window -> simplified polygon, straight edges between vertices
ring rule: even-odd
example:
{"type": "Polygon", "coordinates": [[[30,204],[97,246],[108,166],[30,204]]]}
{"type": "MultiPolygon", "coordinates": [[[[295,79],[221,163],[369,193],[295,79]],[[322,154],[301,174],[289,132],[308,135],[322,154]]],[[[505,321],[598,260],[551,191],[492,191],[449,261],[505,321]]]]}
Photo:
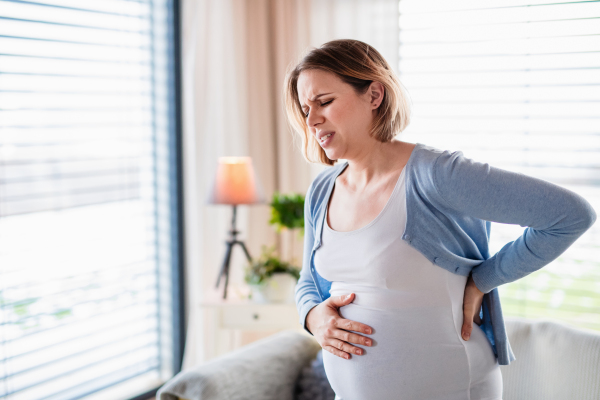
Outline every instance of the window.
{"type": "Polygon", "coordinates": [[[134,397],[158,387],[178,372],[181,359],[181,240],[180,183],[176,80],[176,2],[163,0],[145,1],[105,0],[38,0],[34,1],[0,1],[0,399],[117,399],[134,397]]]}
{"type": "MultiPolygon", "coordinates": [[[[443,149],[462,150],[465,156],[501,168],[540,178],[558,184],[583,196],[600,212],[600,26],[600,2],[498,1],[468,1],[400,0],[400,78],[413,100],[414,117],[403,138],[409,141],[425,143],[443,149]]],[[[520,280],[498,287],[505,315],[560,320],[579,327],[600,330],[600,224],[596,224],[571,247],[552,263],[520,280]]],[[[524,232],[521,226],[493,223],[490,244],[491,255],[524,232]]]]}

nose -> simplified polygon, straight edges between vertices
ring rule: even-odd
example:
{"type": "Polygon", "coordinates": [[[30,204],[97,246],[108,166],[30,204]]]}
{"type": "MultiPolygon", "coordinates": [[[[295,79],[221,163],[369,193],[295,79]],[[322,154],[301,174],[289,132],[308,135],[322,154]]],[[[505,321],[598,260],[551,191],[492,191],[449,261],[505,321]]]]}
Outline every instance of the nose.
{"type": "Polygon", "coordinates": [[[314,109],[315,110],[311,110],[307,118],[307,125],[312,128],[313,128],[320,124],[324,122],[324,118],[316,106],[314,109]]]}

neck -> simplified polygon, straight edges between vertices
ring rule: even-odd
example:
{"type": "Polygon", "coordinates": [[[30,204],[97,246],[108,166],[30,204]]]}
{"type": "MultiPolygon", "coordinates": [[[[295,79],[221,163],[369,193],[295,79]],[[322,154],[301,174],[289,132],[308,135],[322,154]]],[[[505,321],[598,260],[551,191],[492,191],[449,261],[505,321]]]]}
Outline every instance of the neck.
{"type": "Polygon", "coordinates": [[[398,157],[406,147],[406,143],[394,140],[387,143],[376,142],[371,148],[367,149],[355,157],[347,159],[348,165],[343,172],[345,182],[350,189],[357,192],[361,192],[371,184],[385,178],[391,173],[401,168],[406,162],[403,157],[398,157]]]}

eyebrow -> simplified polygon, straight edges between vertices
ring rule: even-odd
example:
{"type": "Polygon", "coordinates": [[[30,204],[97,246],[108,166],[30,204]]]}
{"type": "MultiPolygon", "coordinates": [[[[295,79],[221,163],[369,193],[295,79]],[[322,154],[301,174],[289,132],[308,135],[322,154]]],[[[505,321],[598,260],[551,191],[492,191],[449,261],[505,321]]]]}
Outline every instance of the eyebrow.
{"type": "MultiPolygon", "coordinates": [[[[313,99],[309,99],[309,101],[314,101],[321,97],[332,93],[333,92],[328,92],[330,93],[323,93],[316,96],[313,99]]],[[[301,104],[301,108],[303,108],[307,105],[301,104]]]]}

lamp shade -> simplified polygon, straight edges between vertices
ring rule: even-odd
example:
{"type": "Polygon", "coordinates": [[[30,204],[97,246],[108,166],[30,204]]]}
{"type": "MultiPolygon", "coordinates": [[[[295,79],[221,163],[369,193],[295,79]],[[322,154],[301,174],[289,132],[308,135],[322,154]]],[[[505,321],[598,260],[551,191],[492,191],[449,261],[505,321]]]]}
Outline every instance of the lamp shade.
{"type": "Polygon", "coordinates": [[[261,203],[265,202],[262,188],[255,174],[251,158],[249,157],[219,157],[217,169],[214,181],[208,193],[208,204],[248,204],[261,203]]]}

